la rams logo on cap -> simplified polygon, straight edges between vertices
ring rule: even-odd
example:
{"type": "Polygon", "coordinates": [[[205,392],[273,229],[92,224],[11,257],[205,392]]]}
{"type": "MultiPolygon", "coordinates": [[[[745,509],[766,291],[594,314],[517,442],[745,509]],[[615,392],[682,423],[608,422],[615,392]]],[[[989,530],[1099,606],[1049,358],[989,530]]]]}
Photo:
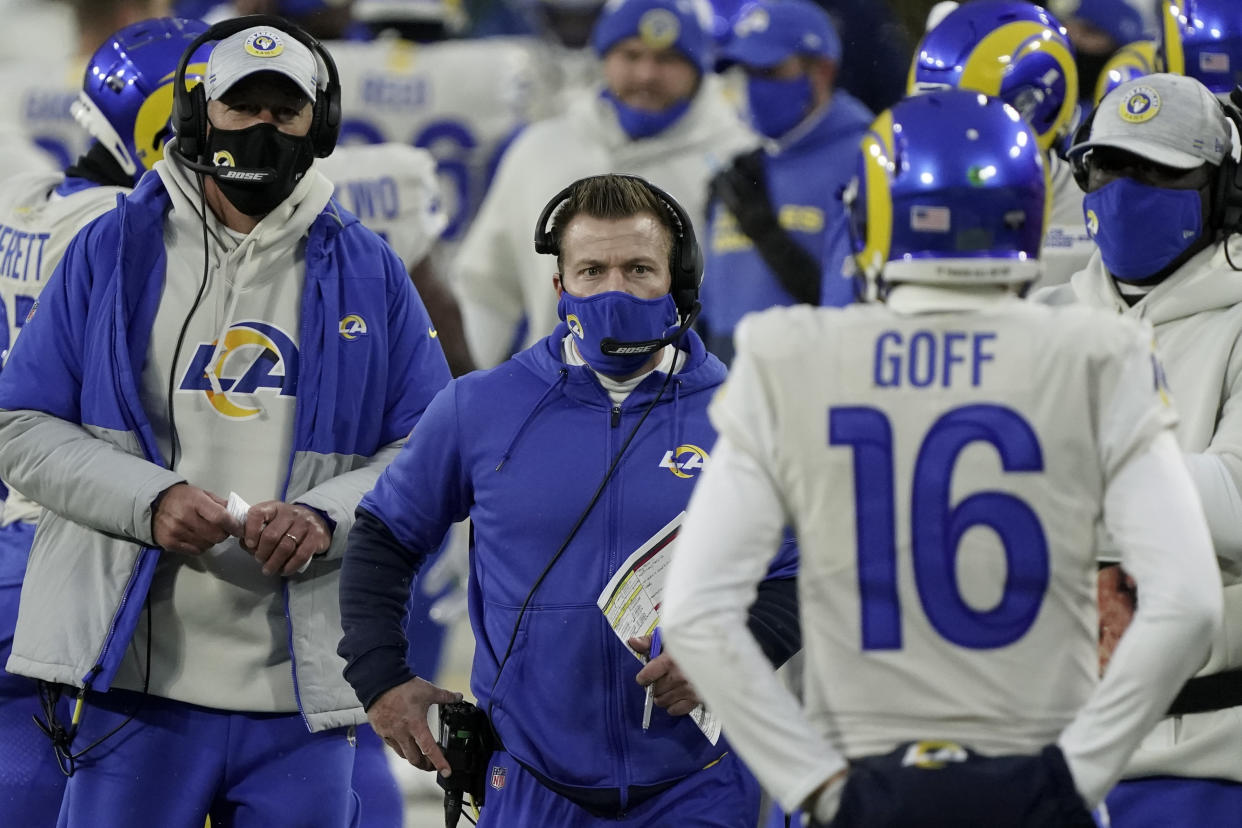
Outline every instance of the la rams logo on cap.
{"type": "Polygon", "coordinates": [[[214,153],[212,160],[215,166],[219,166],[232,167],[236,166],[234,158],[231,153],[225,150],[219,150],[214,153]]]}
{"type": "Polygon", "coordinates": [[[264,413],[261,397],[296,397],[299,353],[291,337],[278,327],[264,322],[245,321],[232,324],[221,341],[200,342],[182,377],[178,392],[204,393],[211,407],[220,415],[231,420],[249,420],[264,413]]]}
{"type": "Polygon", "coordinates": [[[766,31],[770,23],[770,18],[767,10],[761,7],[755,7],[748,13],[742,16],[734,26],[734,34],[738,37],[744,37],[750,34],[766,31]]]}
{"type": "Polygon", "coordinates": [[[680,21],[674,13],[666,9],[658,8],[649,10],[642,15],[638,24],[638,35],[645,46],[654,49],[661,49],[669,47],[676,42],[680,33],[680,21]]]}
{"type": "Polygon", "coordinates": [[[566,322],[569,329],[572,333],[580,339],[584,339],[583,329],[580,321],[575,314],[568,314],[566,318],[566,322]]]}
{"type": "Polygon", "coordinates": [[[1148,86],[1140,86],[1131,91],[1129,95],[1122,101],[1119,112],[1123,120],[1132,123],[1141,123],[1149,120],[1157,114],[1161,106],[1161,99],[1156,90],[1148,86]]]}
{"type": "Polygon", "coordinates": [[[1099,226],[1099,222],[1097,214],[1092,210],[1088,209],[1086,212],[1086,226],[1089,235],[1093,238],[1098,234],[1099,226]]]}
{"type": "Polygon", "coordinates": [[[339,323],[338,330],[342,338],[348,341],[352,341],[367,334],[367,326],[365,320],[360,316],[356,314],[349,314],[342,318],[339,323]]]}
{"type": "Polygon", "coordinates": [[[244,45],[245,51],[251,55],[263,58],[272,58],[282,54],[284,47],[283,41],[277,33],[268,31],[255,32],[247,38],[244,45]]]}

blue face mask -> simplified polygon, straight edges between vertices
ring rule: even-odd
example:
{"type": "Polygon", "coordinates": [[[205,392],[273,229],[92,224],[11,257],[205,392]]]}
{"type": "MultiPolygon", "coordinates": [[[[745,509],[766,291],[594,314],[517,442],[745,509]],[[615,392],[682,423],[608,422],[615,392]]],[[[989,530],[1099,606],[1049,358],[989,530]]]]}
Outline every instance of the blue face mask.
{"type": "Polygon", "coordinates": [[[621,127],[631,139],[635,140],[649,137],[663,131],[684,115],[690,104],[690,99],[683,100],[664,110],[653,112],[630,107],[617,98],[611,91],[606,89],[601,94],[615,109],[621,127]]]}
{"type": "Polygon", "coordinates": [[[1088,232],[1099,248],[1103,262],[1110,274],[1121,281],[1141,281],[1160,272],[1197,242],[1204,232],[1202,195],[1199,190],[1169,189],[1144,184],[1129,178],[1119,178],[1084,196],[1083,205],[1088,232]]]}
{"type": "Polygon", "coordinates": [[[605,355],[600,346],[604,339],[611,338],[623,343],[656,340],[671,334],[677,327],[677,310],[671,293],[652,299],[643,299],[621,291],[611,291],[580,298],[563,290],[558,305],[558,316],[568,324],[579,353],[590,366],[600,373],[611,376],[627,376],[640,370],[650,357],[651,353],[605,355]]]}
{"type": "Polygon", "coordinates": [[[755,129],[769,138],[778,139],[799,124],[812,108],[812,90],[809,77],[804,75],[794,80],[777,80],[751,77],[747,79],[748,103],[751,120],[755,129]]]}

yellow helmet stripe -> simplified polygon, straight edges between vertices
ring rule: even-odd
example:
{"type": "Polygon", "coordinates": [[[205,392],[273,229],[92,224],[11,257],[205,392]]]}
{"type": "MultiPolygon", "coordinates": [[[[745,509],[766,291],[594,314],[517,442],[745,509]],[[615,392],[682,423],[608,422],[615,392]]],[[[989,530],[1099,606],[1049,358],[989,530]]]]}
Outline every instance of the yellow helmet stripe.
{"type": "Polygon", "coordinates": [[[890,255],[893,211],[890,183],[895,164],[893,137],[893,119],[891,111],[885,111],[873,123],[869,131],[862,140],[860,149],[863,153],[864,181],[860,183],[865,192],[867,215],[866,237],[863,250],[857,257],[857,262],[864,273],[874,275],[880,272],[890,255]]]}
{"type": "Polygon", "coordinates": [[[1181,31],[1181,8],[1171,0],[1163,0],[1162,5],[1162,22],[1164,38],[1164,64],[1162,71],[1173,74],[1185,75],[1185,59],[1181,31]]]}

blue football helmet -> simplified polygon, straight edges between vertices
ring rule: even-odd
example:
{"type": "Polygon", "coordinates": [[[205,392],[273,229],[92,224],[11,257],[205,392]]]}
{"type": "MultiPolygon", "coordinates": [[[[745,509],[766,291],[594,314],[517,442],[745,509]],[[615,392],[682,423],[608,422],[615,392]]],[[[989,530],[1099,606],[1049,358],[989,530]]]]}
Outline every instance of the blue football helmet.
{"type": "Polygon", "coordinates": [[[1018,110],[1031,127],[1042,150],[1048,150],[1070,127],[1079,93],[1074,53],[1065,28],[1042,7],[1015,0],[979,0],[961,5],[945,16],[920,42],[909,72],[907,94],[946,88],[964,88],[1000,98],[1018,110]]]}
{"type": "Polygon", "coordinates": [[[968,90],[944,90],[907,98],[879,115],[862,141],[857,174],[843,196],[861,293],[868,299],[883,298],[889,284],[911,282],[965,285],[992,284],[1026,286],[1040,275],[1039,252],[1051,202],[1051,187],[1043,154],[1032,131],[1017,111],[1001,100],[968,90]]]}
{"type": "Polygon", "coordinates": [[[1096,83],[1093,101],[1097,105],[1108,92],[1124,83],[1157,72],[1157,43],[1153,40],[1138,40],[1121,47],[1109,59],[1102,69],[1096,83]]]}
{"type": "Polygon", "coordinates": [[[1242,83],[1242,3],[1237,0],[1164,0],[1161,4],[1161,51],[1164,71],[1193,77],[1218,96],[1228,95],[1233,88],[1242,83]]]}
{"type": "MultiPolygon", "coordinates": [[[[178,62],[192,41],[209,28],[204,22],[177,18],[155,18],[138,22],[119,30],[94,53],[88,62],[81,91],[71,110],[77,122],[107,149],[125,173],[135,181],[163,157],[164,143],[173,133],[170,122],[173,99],[173,79],[178,62]]],[[[206,61],[213,43],[203,45],[187,67],[187,86],[201,81],[206,71],[206,61]]]]}

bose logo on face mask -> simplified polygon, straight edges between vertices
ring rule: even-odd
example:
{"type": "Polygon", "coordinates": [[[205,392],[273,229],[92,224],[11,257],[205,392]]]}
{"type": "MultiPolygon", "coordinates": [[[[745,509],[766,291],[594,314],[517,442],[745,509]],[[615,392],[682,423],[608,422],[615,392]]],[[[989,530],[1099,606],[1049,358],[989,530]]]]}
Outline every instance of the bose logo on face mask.
{"type": "Polygon", "coordinates": [[[270,180],[274,177],[274,173],[262,171],[230,170],[231,169],[218,169],[216,173],[216,178],[231,181],[240,181],[263,182],[270,180]]]}

